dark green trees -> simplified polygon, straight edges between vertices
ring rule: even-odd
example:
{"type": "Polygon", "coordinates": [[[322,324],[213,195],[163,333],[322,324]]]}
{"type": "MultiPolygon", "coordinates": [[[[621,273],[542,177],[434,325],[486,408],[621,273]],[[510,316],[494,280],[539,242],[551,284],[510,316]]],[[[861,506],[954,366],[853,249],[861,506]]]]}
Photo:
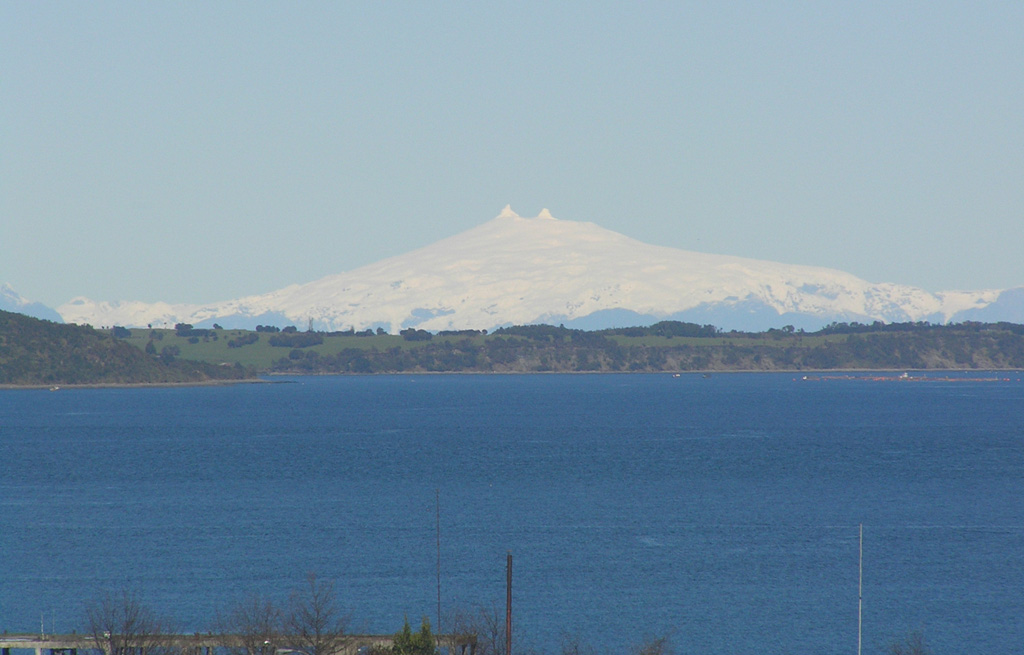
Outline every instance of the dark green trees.
{"type": "Polygon", "coordinates": [[[394,635],[392,650],[393,655],[436,655],[438,651],[435,638],[431,631],[430,620],[424,617],[419,631],[413,634],[407,617],[402,630],[394,635]]]}

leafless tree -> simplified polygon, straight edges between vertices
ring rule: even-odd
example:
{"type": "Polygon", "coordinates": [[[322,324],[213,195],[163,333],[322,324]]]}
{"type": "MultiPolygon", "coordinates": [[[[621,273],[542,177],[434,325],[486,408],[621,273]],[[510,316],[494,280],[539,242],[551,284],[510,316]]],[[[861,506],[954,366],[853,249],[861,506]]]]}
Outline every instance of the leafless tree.
{"type": "Polygon", "coordinates": [[[578,634],[572,633],[567,633],[562,636],[561,645],[561,655],[597,655],[597,651],[591,644],[584,642],[578,634]]]}
{"type": "MultiPolygon", "coordinates": [[[[629,655],[672,655],[674,651],[671,647],[670,640],[667,635],[649,638],[628,650],[629,655]]],[[[561,639],[561,655],[597,655],[599,651],[594,645],[586,642],[578,634],[566,633],[561,639]]]]}
{"type": "Polygon", "coordinates": [[[918,631],[914,631],[909,635],[905,641],[895,641],[891,643],[888,649],[889,655],[929,655],[930,651],[927,647],[922,633],[918,631]]]}
{"type": "Polygon", "coordinates": [[[289,647],[305,655],[335,655],[348,644],[348,638],[346,634],[349,618],[340,611],[332,582],[319,580],[315,574],[309,573],[306,586],[294,591],[290,598],[289,607],[284,619],[285,639],[289,647]]]}
{"type": "Polygon", "coordinates": [[[634,648],[632,652],[636,655],[672,655],[673,651],[668,634],[649,638],[634,648]]]}
{"type": "Polygon", "coordinates": [[[218,631],[234,640],[228,647],[229,655],[274,655],[281,644],[280,638],[283,628],[283,620],[281,611],[273,602],[256,592],[233,606],[217,620],[218,631]]]}
{"type": "Polygon", "coordinates": [[[457,611],[446,621],[446,625],[450,626],[450,634],[457,640],[464,641],[469,638],[475,638],[476,642],[475,655],[505,655],[506,646],[504,614],[493,607],[482,607],[474,611],[457,611]]]}
{"type": "Polygon", "coordinates": [[[148,607],[143,604],[135,592],[125,589],[120,591],[104,593],[100,598],[86,604],[87,633],[97,649],[106,655],[168,655],[173,648],[169,638],[171,631],[165,621],[161,621],[148,607]]]}

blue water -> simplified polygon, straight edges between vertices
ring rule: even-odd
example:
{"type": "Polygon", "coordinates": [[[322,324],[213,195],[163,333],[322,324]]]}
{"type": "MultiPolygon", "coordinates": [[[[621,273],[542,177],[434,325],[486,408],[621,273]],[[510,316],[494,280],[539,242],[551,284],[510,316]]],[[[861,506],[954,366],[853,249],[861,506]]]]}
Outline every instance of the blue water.
{"type": "Polygon", "coordinates": [[[668,634],[678,653],[853,653],[857,638],[858,524],[864,524],[863,650],[880,653],[891,640],[919,629],[937,653],[1018,653],[1024,641],[1024,386],[1017,373],[1006,383],[801,381],[788,374],[731,374],[710,377],[654,375],[406,376],[293,378],[288,383],[197,388],[0,391],[0,631],[38,631],[41,615],[47,632],[83,630],[82,601],[127,586],[186,630],[206,630],[218,610],[256,590],[281,599],[311,571],[333,581],[356,629],[393,633],[405,617],[435,616],[437,599],[436,501],[440,499],[442,613],[489,605],[504,614],[506,552],[514,556],[515,643],[556,654],[562,633],[573,633],[603,650],[628,647],[650,636],[668,634]]]}

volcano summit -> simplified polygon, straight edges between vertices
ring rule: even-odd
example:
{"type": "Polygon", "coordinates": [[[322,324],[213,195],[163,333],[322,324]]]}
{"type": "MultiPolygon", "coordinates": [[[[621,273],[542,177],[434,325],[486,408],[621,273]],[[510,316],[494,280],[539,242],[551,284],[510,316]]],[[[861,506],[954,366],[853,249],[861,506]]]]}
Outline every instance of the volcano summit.
{"type": "MultiPolygon", "coordinates": [[[[1002,294],[999,290],[932,292],[893,283],[872,283],[838,270],[694,252],[646,244],[590,223],[555,219],[546,209],[534,218],[520,217],[507,206],[497,217],[477,227],[412,252],[304,284],[290,286],[269,293],[206,305],[128,302],[98,302],[79,297],[57,308],[66,322],[128,326],[189,324],[250,328],[259,323],[309,325],[321,330],[383,328],[393,333],[409,326],[427,330],[488,329],[511,324],[551,323],[586,329],[644,324],[667,319],[713,324],[726,329],[759,330],[788,324],[813,330],[832,321],[887,322],[919,321],[946,322],[992,310],[1002,294]]],[[[985,320],[1017,320],[1013,316],[985,320]]]]}

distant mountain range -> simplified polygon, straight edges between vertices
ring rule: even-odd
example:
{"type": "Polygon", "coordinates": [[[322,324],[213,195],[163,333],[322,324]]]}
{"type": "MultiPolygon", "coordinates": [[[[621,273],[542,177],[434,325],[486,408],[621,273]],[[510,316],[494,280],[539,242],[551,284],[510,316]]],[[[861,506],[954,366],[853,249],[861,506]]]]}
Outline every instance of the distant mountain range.
{"type": "Polygon", "coordinates": [[[0,311],[5,311],[18,313],[41,319],[57,322],[62,322],[62,318],[57,311],[43,304],[29,301],[21,296],[7,284],[0,284],[0,311]]]}
{"type": "Polygon", "coordinates": [[[330,330],[382,328],[393,333],[408,327],[429,330],[488,329],[515,324],[547,323],[585,329],[649,324],[659,320],[679,320],[742,330],[759,330],[787,325],[812,330],[833,322],[956,322],[966,320],[1024,322],[1024,289],[933,292],[894,283],[871,283],[839,270],[700,253],[646,244],[590,223],[554,219],[546,209],[534,218],[520,217],[507,207],[499,216],[477,227],[412,252],[301,285],[296,284],[269,293],[204,305],[131,302],[100,302],[79,296],[56,309],[65,321],[100,326],[169,326],[179,323],[252,329],[259,324],[330,330]]]}

